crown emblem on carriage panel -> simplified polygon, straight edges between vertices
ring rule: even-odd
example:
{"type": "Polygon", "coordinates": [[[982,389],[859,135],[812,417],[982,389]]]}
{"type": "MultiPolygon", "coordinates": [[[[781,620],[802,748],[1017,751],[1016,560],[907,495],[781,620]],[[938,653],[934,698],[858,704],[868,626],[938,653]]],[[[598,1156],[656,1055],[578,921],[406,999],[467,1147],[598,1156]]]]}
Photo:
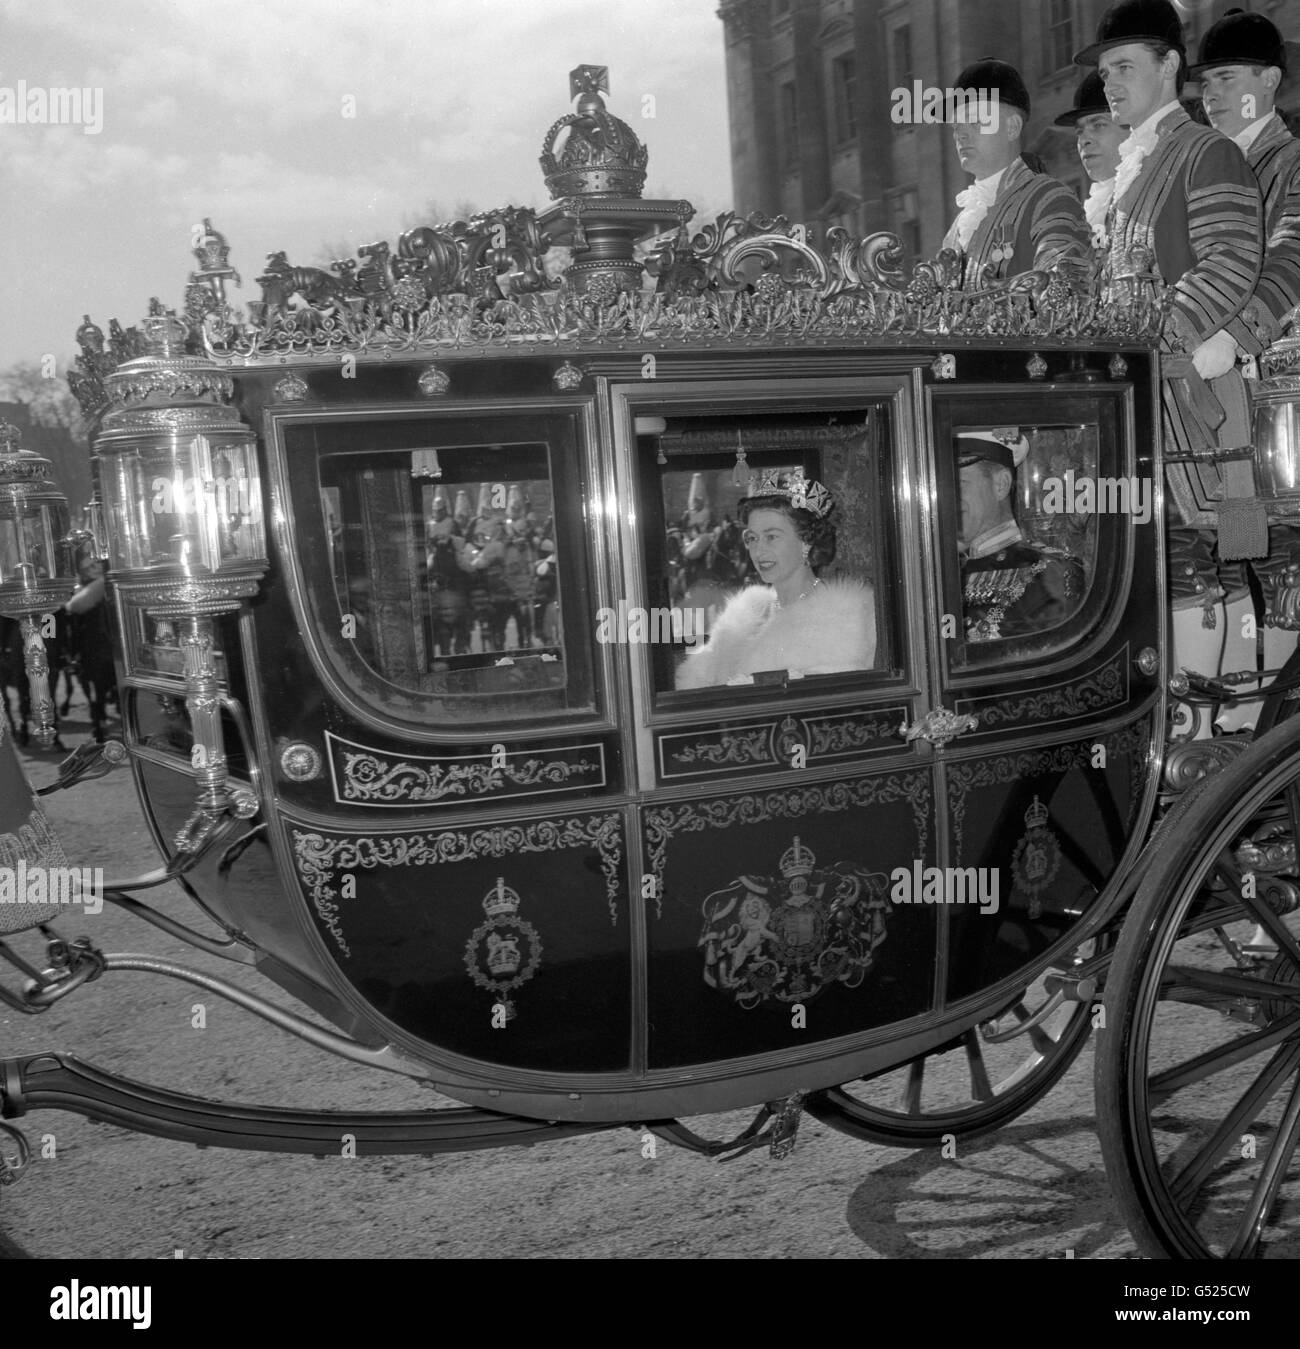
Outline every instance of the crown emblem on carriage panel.
{"type": "Polygon", "coordinates": [[[495,978],[514,975],[517,971],[521,962],[521,957],[518,938],[491,931],[486,937],[487,955],[487,964],[490,974],[495,978]]]}
{"type": "Polygon", "coordinates": [[[521,902],[519,894],[505,883],[503,877],[498,877],[495,885],[484,898],[482,908],[489,919],[514,914],[518,911],[521,902]]]}
{"type": "Polygon", "coordinates": [[[1011,861],[1014,894],[1023,894],[1027,898],[1026,917],[1035,921],[1042,915],[1043,899],[1059,872],[1062,860],[1062,852],[1058,838],[1048,827],[1050,812],[1036,794],[1025,816],[1026,832],[1016,844],[1011,861]]]}
{"type": "Polygon", "coordinates": [[[1050,815],[1048,808],[1042,805],[1039,797],[1035,795],[1031,806],[1024,816],[1025,822],[1030,830],[1043,828],[1047,825],[1050,815]]]}
{"type": "Polygon", "coordinates": [[[520,916],[521,896],[499,876],[481,901],[485,919],[469,936],[464,949],[464,964],[468,975],[475,985],[491,993],[507,1021],[514,1019],[517,1011],[511,994],[531,978],[539,966],[542,954],[542,943],[537,930],[520,916]]]}
{"type": "Polygon", "coordinates": [[[782,854],[779,864],[782,875],[788,880],[798,877],[808,877],[816,867],[816,858],[812,851],[802,844],[798,836],[794,836],[792,846],[782,854]]]}

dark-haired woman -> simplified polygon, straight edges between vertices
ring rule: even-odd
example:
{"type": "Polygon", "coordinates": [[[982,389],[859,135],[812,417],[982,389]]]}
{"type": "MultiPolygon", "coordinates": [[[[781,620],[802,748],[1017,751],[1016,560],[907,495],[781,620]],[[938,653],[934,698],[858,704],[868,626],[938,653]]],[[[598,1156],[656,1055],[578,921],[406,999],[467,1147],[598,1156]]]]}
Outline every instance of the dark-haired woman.
{"type": "Polygon", "coordinates": [[[790,488],[742,499],[738,508],[746,549],[763,584],[749,586],[732,596],[716,620],[705,646],[688,654],[675,673],[677,689],[695,689],[717,685],[751,683],[757,672],[783,670],[798,677],[870,668],[874,662],[876,639],[873,588],[851,579],[823,579],[819,574],[835,558],[836,530],[826,517],[831,508],[828,495],[814,483],[817,495],[810,497],[808,487],[801,483],[790,488]],[[800,504],[812,500],[816,509],[800,504]]]}

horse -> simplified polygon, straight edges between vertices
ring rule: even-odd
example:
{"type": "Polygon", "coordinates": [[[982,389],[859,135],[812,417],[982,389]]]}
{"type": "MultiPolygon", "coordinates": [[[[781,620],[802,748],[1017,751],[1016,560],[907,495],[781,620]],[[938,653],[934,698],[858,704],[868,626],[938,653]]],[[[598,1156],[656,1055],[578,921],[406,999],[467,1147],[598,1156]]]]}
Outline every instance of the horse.
{"type": "Polygon", "coordinates": [[[23,640],[18,620],[0,616],[0,698],[3,702],[4,716],[10,730],[20,745],[27,745],[30,739],[27,724],[30,713],[30,695],[24,662],[23,640]],[[19,698],[19,721],[15,722],[9,696],[10,687],[17,691],[19,698]]]}
{"type": "Polygon", "coordinates": [[[67,650],[86,694],[94,741],[103,743],[107,700],[117,699],[116,676],[112,653],[112,638],[102,564],[95,563],[82,573],[87,581],[73,594],[66,607],[67,633],[67,650]]]}

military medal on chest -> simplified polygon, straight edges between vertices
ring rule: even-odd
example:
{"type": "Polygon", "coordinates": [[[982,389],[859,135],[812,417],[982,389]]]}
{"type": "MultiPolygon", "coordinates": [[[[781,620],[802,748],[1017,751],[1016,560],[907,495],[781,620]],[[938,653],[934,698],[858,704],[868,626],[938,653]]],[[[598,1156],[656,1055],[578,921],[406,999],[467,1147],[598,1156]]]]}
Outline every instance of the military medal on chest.
{"type": "Polygon", "coordinates": [[[970,642],[997,639],[1007,610],[1018,602],[1035,577],[1046,569],[1047,561],[1040,559],[1034,563],[1017,567],[995,567],[972,570],[967,573],[963,592],[967,617],[967,638],[970,642]]]}

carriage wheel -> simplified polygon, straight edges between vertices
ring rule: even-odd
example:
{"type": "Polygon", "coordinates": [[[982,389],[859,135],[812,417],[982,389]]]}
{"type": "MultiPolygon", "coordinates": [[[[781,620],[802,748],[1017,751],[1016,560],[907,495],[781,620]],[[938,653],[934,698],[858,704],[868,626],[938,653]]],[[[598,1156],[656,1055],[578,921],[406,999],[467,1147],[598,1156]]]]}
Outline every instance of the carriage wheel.
{"type": "MultiPolygon", "coordinates": [[[[806,1103],[807,1110],[825,1123],[855,1137],[883,1145],[914,1148],[942,1146],[951,1139],[970,1139],[1000,1128],[1030,1108],[1055,1085],[1081,1051],[1091,1028],[1092,1002],[1063,1002],[1048,1011],[1049,994],[1042,980],[1025,990],[996,1020],[973,1027],[938,1049],[875,1075],[814,1094],[806,1103]],[[1012,1038],[1001,1037],[1046,1012],[1044,1019],[1012,1038]]],[[[1082,947],[1078,960],[1093,956],[1104,937],[1082,947]]]]}
{"type": "Polygon", "coordinates": [[[1290,720],[1257,740],[1241,758],[1210,779],[1181,819],[1158,839],[1149,870],[1125,923],[1106,985],[1105,1028],[1099,1031],[1096,1065],[1099,1130],[1109,1176],[1129,1228],[1147,1254],[1180,1259],[1300,1256],[1300,1159],[1300,872],[1295,851],[1300,832],[1300,736],[1290,720]],[[1243,950],[1258,923],[1268,931],[1273,950],[1243,950]]]}

